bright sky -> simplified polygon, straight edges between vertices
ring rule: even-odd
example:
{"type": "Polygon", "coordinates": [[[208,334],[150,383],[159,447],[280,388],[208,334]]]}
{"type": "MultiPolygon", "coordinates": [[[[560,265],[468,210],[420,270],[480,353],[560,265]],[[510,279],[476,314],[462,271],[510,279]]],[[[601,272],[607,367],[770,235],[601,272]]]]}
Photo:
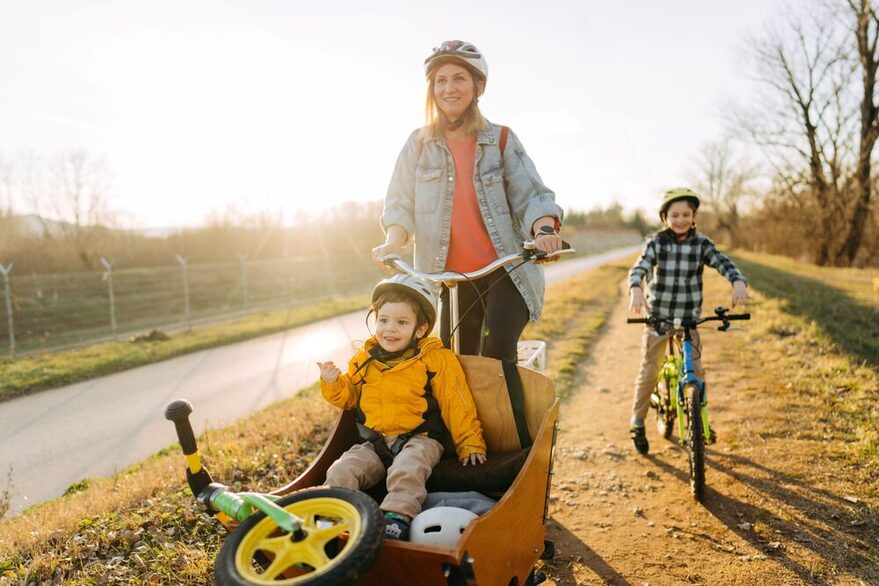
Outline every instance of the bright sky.
{"type": "Polygon", "coordinates": [[[485,54],[491,71],[481,110],[491,120],[514,128],[561,206],[584,210],[618,201],[628,208],[652,207],[659,191],[685,181],[700,146],[723,133],[722,107],[731,98],[745,99],[749,73],[743,54],[747,35],[759,33],[768,19],[777,15],[782,0],[703,1],[512,0],[417,2],[411,0],[245,1],[0,0],[0,153],[9,157],[25,151],[46,155],[80,147],[106,159],[113,175],[111,205],[144,227],[195,224],[230,205],[247,212],[266,210],[292,218],[297,207],[318,211],[345,200],[375,200],[383,198],[397,155],[410,131],[423,124],[423,59],[443,40],[457,38],[474,42],[485,54]]]}

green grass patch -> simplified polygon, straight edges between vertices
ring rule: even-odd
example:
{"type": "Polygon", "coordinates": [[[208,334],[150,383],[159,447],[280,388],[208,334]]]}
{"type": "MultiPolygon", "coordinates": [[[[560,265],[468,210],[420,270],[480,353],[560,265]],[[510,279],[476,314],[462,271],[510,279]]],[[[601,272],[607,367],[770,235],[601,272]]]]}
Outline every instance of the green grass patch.
{"type": "Polygon", "coordinates": [[[253,315],[235,321],[173,334],[166,340],[120,341],[50,354],[31,356],[14,361],[0,360],[0,401],[42,390],[73,383],[168,359],[177,356],[266,335],[366,307],[369,301],[365,295],[253,315]]]}
{"type": "MultiPolygon", "coordinates": [[[[873,289],[873,278],[879,276],[878,270],[847,269],[820,267],[781,257],[748,253],[737,253],[736,258],[737,265],[748,276],[752,288],[770,298],[779,300],[779,307],[785,313],[801,317],[814,324],[844,352],[879,367],[879,293],[873,289]]],[[[774,332],[781,335],[797,333],[795,329],[774,332]]]]}
{"type": "MultiPolygon", "coordinates": [[[[864,497],[879,497],[879,427],[879,337],[876,333],[879,322],[879,296],[872,291],[872,280],[878,271],[818,267],[781,257],[748,253],[734,253],[734,260],[750,281],[756,299],[748,308],[753,316],[744,336],[732,336],[716,351],[748,376],[748,393],[756,403],[768,396],[773,403],[772,409],[753,408],[754,419],[761,422],[750,432],[762,438],[794,442],[796,455],[810,454],[824,462],[818,469],[831,470],[841,467],[839,475],[852,478],[864,497]]],[[[729,284],[719,278],[706,279],[706,290],[729,290],[729,284]]]]}

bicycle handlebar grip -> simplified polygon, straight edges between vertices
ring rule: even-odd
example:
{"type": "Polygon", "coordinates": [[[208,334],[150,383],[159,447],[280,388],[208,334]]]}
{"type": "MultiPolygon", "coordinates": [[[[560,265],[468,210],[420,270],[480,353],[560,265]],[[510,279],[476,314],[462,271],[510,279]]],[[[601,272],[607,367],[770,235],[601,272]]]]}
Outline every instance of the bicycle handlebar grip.
{"type": "Polygon", "coordinates": [[[649,323],[650,320],[646,318],[627,318],[626,322],[631,324],[636,323],[649,323]]]}
{"type": "Polygon", "coordinates": [[[189,456],[197,452],[197,447],[193,431],[189,420],[189,416],[193,411],[192,406],[187,400],[181,399],[168,404],[164,413],[166,419],[173,422],[175,426],[179,442],[185,455],[189,456]]]}
{"type": "Polygon", "coordinates": [[[749,312],[744,314],[740,314],[730,315],[725,316],[727,319],[732,320],[751,320],[751,316],[749,312]]]}

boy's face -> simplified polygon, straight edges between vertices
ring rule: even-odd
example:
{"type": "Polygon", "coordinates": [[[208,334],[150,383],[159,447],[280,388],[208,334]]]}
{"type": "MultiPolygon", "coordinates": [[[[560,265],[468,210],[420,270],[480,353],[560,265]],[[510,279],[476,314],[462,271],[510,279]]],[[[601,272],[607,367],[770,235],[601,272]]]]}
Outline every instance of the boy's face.
{"type": "Polygon", "coordinates": [[[695,212],[687,201],[682,200],[673,202],[668,209],[665,219],[665,224],[677,235],[685,235],[694,224],[695,220],[695,212]]]}
{"type": "Polygon", "coordinates": [[[376,337],[379,344],[386,352],[397,352],[403,350],[407,347],[414,333],[417,339],[423,337],[427,332],[427,324],[422,324],[416,329],[417,316],[415,310],[410,303],[402,302],[389,302],[384,304],[378,309],[376,317],[376,337]]]}

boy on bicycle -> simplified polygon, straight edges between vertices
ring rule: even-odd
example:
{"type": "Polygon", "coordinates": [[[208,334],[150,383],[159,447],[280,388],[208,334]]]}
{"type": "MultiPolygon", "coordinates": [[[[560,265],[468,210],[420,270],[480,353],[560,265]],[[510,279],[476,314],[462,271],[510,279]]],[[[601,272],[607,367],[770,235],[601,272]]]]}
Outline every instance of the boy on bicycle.
{"type": "MultiPolygon", "coordinates": [[[[728,257],[719,251],[711,240],[696,230],[695,219],[701,201],[695,192],[687,188],[677,188],[666,191],[659,210],[660,219],[666,227],[655,234],[647,241],[641,255],[629,271],[629,310],[634,313],[641,313],[645,308],[653,315],[665,318],[698,319],[701,311],[703,282],[702,277],[704,265],[711,266],[732,283],[732,307],[748,300],[747,280],[728,257]],[[647,280],[647,298],[642,292],[642,283],[647,280]]],[[[649,406],[649,397],[656,383],[659,367],[663,360],[667,337],[674,332],[657,333],[649,324],[642,333],[641,368],[635,382],[631,426],[631,437],[638,452],[645,455],[649,451],[644,422],[649,406]]],[[[704,381],[704,372],[701,361],[701,345],[698,332],[692,331],[695,375],[704,381]]],[[[708,433],[709,443],[716,441],[716,433],[711,428],[708,433]]]]}
{"type": "Polygon", "coordinates": [[[398,274],[379,283],[373,291],[371,309],[376,315],[376,332],[350,360],[347,373],[343,374],[332,362],[317,363],[321,371],[321,393],[328,402],[342,409],[354,411],[361,442],[349,449],[327,470],[326,485],[356,489],[370,488],[386,477],[387,495],[381,504],[385,517],[385,536],[390,539],[408,539],[410,520],[419,513],[427,494],[425,483],[443,453],[442,437],[449,433],[461,464],[482,464],[485,460],[486,448],[474,401],[460,364],[454,353],[444,348],[439,338],[428,336],[436,321],[437,294],[430,285],[412,276],[398,274]]]}

